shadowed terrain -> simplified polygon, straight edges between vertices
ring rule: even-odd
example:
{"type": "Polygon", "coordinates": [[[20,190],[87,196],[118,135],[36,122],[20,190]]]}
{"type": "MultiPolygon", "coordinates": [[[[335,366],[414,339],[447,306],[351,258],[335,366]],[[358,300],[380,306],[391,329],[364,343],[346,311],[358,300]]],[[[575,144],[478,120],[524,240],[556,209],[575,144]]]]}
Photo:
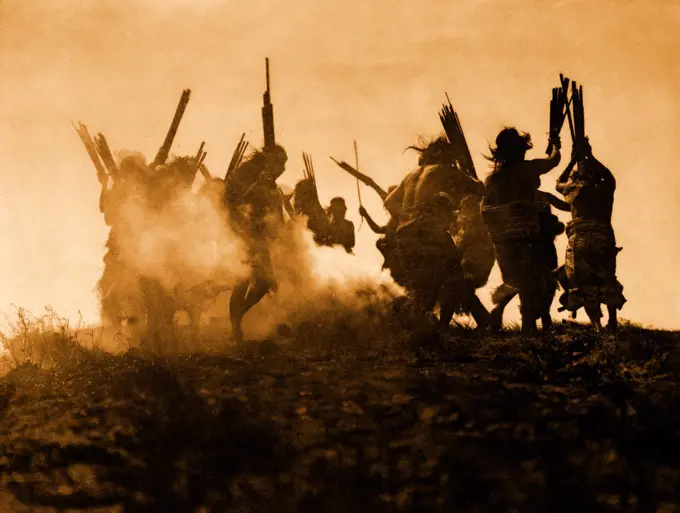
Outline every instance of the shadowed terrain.
{"type": "Polygon", "coordinates": [[[549,338],[525,339],[510,331],[495,339],[458,327],[439,339],[423,334],[410,335],[394,322],[379,330],[377,322],[360,329],[348,319],[339,318],[331,323],[313,322],[299,327],[280,343],[265,341],[219,351],[167,356],[137,349],[120,356],[83,348],[64,339],[58,362],[51,366],[22,363],[0,381],[0,503],[3,511],[153,511],[678,511],[673,505],[680,485],[680,392],[676,377],[680,365],[679,334],[624,325],[616,343],[596,337],[578,324],[561,325],[549,338]]]}

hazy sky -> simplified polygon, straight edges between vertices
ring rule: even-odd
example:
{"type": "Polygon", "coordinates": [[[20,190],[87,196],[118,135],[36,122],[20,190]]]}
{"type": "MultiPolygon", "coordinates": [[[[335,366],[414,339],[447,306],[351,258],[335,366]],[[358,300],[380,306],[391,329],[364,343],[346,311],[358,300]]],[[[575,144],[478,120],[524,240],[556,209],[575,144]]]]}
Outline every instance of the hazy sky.
{"type": "MultiPolygon", "coordinates": [[[[100,272],[107,231],[98,209],[98,184],[91,164],[70,122],[83,121],[92,133],[103,132],[113,149],[137,149],[152,159],[162,141],[183,88],[192,88],[192,96],[173,149],[177,154],[193,154],[202,140],[206,140],[207,164],[215,174],[223,172],[242,131],[253,144],[262,144],[260,109],[264,84],[264,57],[270,57],[277,137],[290,155],[285,181],[292,185],[302,174],[302,150],[313,155],[322,201],[340,193],[348,199],[349,217],[359,225],[355,182],[329,160],[329,156],[352,161],[352,139],[358,139],[361,167],[385,187],[398,182],[417,160],[413,152],[401,153],[420,136],[436,136],[441,130],[437,112],[447,90],[458,110],[480,177],[489,171],[482,155],[505,123],[533,133],[536,144],[533,156],[541,156],[546,144],[550,92],[561,72],[585,85],[586,129],[597,157],[615,173],[618,183],[613,222],[620,246],[619,275],[629,300],[621,316],[667,328],[680,328],[680,299],[675,287],[679,279],[680,243],[678,235],[680,180],[675,157],[680,126],[679,3],[659,0],[496,0],[342,0],[233,1],[187,0],[0,0],[0,311],[11,310],[11,302],[38,313],[46,303],[69,315],[80,308],[88,321],[98,317],[94,288],[100,272]]],[[[358,235],[358,255],[375,261],[380,258],[366,225],[358,235]]],[[[378,197],[363,188],[364,204],[377,217],[383,216],[378,197]]],[[[553,190],[559,169],[543,178],[543,190],[553,190]]],[[[566,153],[570,151],[568,130],[562,132],[566,153]]]]}

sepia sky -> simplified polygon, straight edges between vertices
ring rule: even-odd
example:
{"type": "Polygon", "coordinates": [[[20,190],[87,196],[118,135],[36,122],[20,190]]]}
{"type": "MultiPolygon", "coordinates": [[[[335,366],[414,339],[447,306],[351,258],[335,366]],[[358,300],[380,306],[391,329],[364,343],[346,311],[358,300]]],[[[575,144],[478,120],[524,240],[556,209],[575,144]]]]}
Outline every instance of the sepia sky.
{"type": "MultiPolygon", "coordinates": [[[[47,304],[71,317],[79,308],[88,322],[98,318],[94,288],[100,273],[107,231],[98,209],[99,188],[93,167],[70,121],[83,121],[93,133],[104,132],[113,150],[137,149],[152,160],[166,132],[183,88],[193,91],[172,152],[193,155],[202,140],[206,140],[207,164],[214,174],[223,174],[242,131],[251,143],[262,145],[261,109],[265,56],[270,58],[277,139],[289,152],[288,171],[281,180],[291,185],[302,176],[302,150],[312,154],[323,203],[338,194],[347,198],[349,218],[359,225],[356,183],[327,157],[353,161],[352,139],[358,140],[361,168],[385,188],[396,183],[416,164],[416,154],[402,151],[421,136],[434,137],[442,130],[437,114],[447,90],[459,115],[481,178],[489,168],[482,155],[503,125],[514,125],[533,134],[536,158],[545,150],[550,93],[561,71],[584,85],[586,129],[596,156],[615,173],[618,183],[613,220],[619,246],[619,276],[628,299],[621,316],[663,328],[680,328],[680,296],[678,292],[680,252],[680,171],[676,157],[680,133],[679,3],[671,0],[369,0],[230,0],[0,0],[0,311],[11,312],[14,303],[37,313],[47,304]]],[[[375,261],[381,259],[367,225],[358,234],[358,256],[375,261]]],[[[377,195],[363,187],[364,206],[380,220],[385,218],[377,195]]],[[[562,166],[543,178],[542,189],[552,191],[562,166]]],[[[565,126],[564,150],[570,152],[570,139],[565,126]]],[[[564,237],[558,247],[563,260],[564,237]]]]}

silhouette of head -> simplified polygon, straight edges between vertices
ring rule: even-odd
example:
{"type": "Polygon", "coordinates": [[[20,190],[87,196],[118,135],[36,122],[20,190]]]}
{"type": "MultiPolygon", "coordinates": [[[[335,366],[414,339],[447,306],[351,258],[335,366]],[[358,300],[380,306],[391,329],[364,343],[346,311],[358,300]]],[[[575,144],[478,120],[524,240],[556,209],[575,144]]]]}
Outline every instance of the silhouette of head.
{"type": "Polygon", "coordinates": [[[269,165],[269,171],[274,179],[279,178],[283,174],[285,170],[285,166],[288,159],[287,154],[284,148],[277,144],[269,157],[268,161],[269,165]]]}
{"type": "Polygon", "coordinates": [[[452,163],[455,157],[453,147],[445,136],[441,136],[436,139],[423,146],[410,146],[406,149],[412,149],[420,153],[418,164],[421,166],[452,163]]]}
{"type": "Polygon", "coordinates": [[[531,136],[527,133],[521,133],[516,129],[512,127],[506,127],[500,132],[496,138],[496,147],[490,149],[492,155],[490,159],[497,164],[503,164],[520,162],[524,160],[527,150],[532,148],[531,136]]]}
{"type": "Polygon", "coordinates": [[[126,182],[143,182],[149,178],[149,169],[144,158],[141,154],[130,154],[122,158],[118,166],[119,176],[120,179],[126,182]]]}
{"type": "Polygon", "coordinates": [[[329,209],[330,214],[336,219],[341,220],[339,219],[344,219],[347,209],[345,201],[342,197],[335,197],[331,199],[329,209]]]}
{"type": "MultiPolygon", "coordinates": [[[[265,149],[253,150],[241,163],[228,181],[232,183],[250,184],[253,179],[257,179],[260,173],[264,173],[274,180],[278,179],[285,170],[285,165],[287,161],[287,154],[283,147],[277,145],[269,154],[265,149]]],[[[248,188],[249,184],[244,187],[248,188]]]]}

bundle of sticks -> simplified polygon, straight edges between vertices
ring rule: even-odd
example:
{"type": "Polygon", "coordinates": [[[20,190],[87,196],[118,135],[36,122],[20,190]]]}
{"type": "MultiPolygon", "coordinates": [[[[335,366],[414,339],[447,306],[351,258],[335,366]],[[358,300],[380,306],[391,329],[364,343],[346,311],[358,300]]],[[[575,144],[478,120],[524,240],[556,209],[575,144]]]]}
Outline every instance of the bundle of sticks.
{"type": "Polygon", "coordinates": [[[204,161],[207,155],[207,152],[203,151],[205,145],[205,141],[203,141],[200,146],[194,158],[195,168],[194,174],[199,171],[200,171],[206,180],[210,180],[211,176],[209,172],[204,164],[204,161]]]}
{"type": "Polygon", "coordinates": [[[117,176],[118,170],[113,157],[111,151],[105,138],[101,133],[96,135],[94,139],[92,139],[87,128],[84,124],[79,122],[77,127],[73,122],[74,128],[82,141],[91,160],[94,164],[99,182],[103,185],[107,182],[109,176],[115,180],[117,176]]]}
{"type": "MultiPolygon", "coordinates": [[[[104,184],[109,176],[115,181],[118,175],[118,170],[112,153],[104,135],[100,133],[91,139],[87,126],[79,122],[77,126],[72,123],[95,167],[99,182],[104,184]]],[[[185,89],[182,94],[166,137],[150,167],[155,168],[161,166],[166,162],[180,123],[189,101],[191,90],[185,89]]],[[[203,150],[204,143],[202,143],[196,156],[197,170],[201,169],[202,173],[208,173],[203,164],[206,154],[203,150]]]]}
{"type": "Polygon", "coordinates": [[[309,154],[303,152],[302,157],[303,155],[303,160],[305,167],[304,171],[303,169],[304,178],[311,180],[314,184],[316,186],[315,174],[311,157],[309,154]]]}
{"type": "Polygon", "coordinates": [[[150,167],[153,168],[163,165],[167,160],[179,126],[189,101],[191,90],[185,89],[182,94],[166,137],[150,167]]]}
{"type": "Polygon", "coordinates": [[[243,159],[248,145],[248,141],[244,141],[245,133],[243,133],[234,151],[227,170],[225,176],[225,181],[233,172],[233,171],[239,167],[243,159]]]}
{"type": "Polygon", "coordinates": [[[110,174],[114,179],[117,175],[117,167],[114,160],[112,153],[106,139],[103,134],[100,133],[95,136],[94,141],[98,152],[101,157],[103,162],[110,174]]]}
{"type": "Polygon", "coordinates": [[[449,142],[453,147],[457,149],[458,157],[458,164],[462,171],[471,176],[477,179],[477,175],[469,148],[466,141],[457,113],[454,110],[449,97],[445,92],[448,103],[448,105],[444,104],[439,114],[440,120],[442,124],[449,142]]]}
{"type": "MultiPolygon", "coordinates": [[[[571,118],[569,108],[571,100],[568,99],[569,79],[560,74],[560,87],[552,88],[552,97],[550,103],[549,136],[549,142],[545,152],[548,156],[552,153],[555,139],[560,133],[564,123],[565,117],[569,116],[571,128],[571,118]]],[[[573,138],[573,129],[572,136],[573,138]]]]}
{"type": "Polygon", "coordinates": [[[583,86],[577,86],[576,81],[571,81],[571,97],[568,96],[570,83],[569,79],[560,74],[561,87],[553,89],[550,107],[550,142],[546,151],[547,155],[552,152],[553,138],[560,133],[565,120],[568,120],[573,147],[574,157],[577,161],[588,155],[589,149],[588,141],[585,132],[583,93],[583,86]]]}
{"type": "Polygon", "coordinates": [[[271,101],[270,76],[269,67],[269,59],[265,58],[266,72],[266,89],[263,95],[263,102],[262,113],[264,137],[264,147],[265,151],[270,152],[274,151],[276,145],[275,140],[273,105],[271,101]]]}
{"type": "Polygon", "coordinates": [[[580,160],[588,156],[589,150],[589,145],[585,132],[583,96],[583,86],[577,86],[575,82],[572,82],[573,125],[573,134],[574,156],[576,160],[580,160]]]}
{"type": "Polygon", "coordinates": [[[316,178],[311,156],[303,151],[302,155],[305,168],[303,171],[304,178],[311,181],[312,186],[313,194],[314,201],[320,204],[317,185],[316,178]]]}

